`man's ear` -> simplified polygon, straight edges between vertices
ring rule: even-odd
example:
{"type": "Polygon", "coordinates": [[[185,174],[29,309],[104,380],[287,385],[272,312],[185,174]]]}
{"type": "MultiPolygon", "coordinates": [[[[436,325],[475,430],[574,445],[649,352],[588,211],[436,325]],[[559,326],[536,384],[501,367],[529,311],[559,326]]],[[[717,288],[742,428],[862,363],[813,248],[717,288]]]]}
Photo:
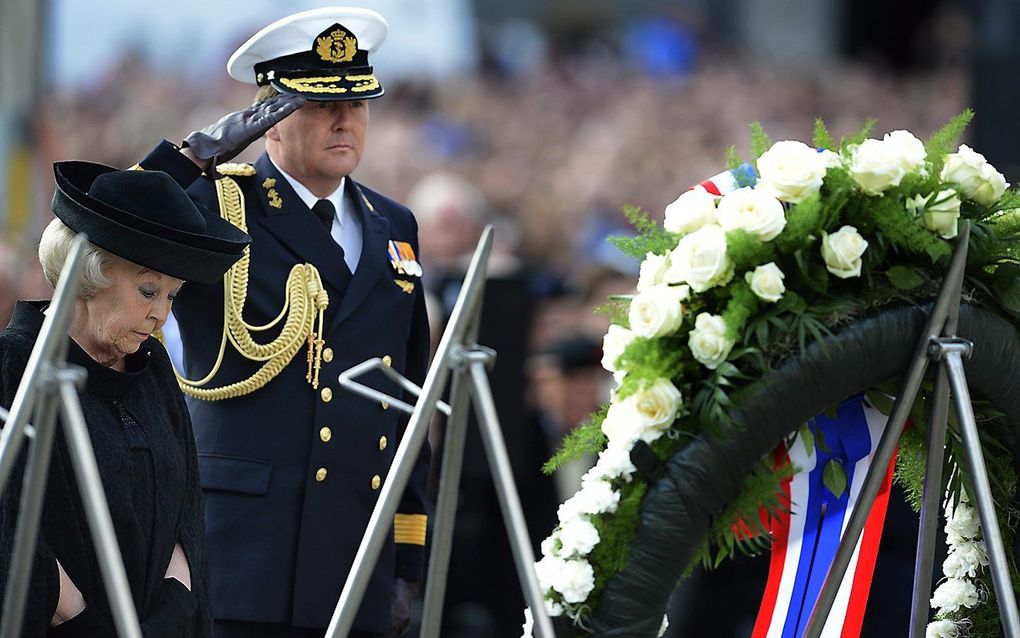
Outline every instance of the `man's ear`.
{"type": "Polygon", "coordinates": [[[269,129],[266,133],[267,139],[272,140],[276,142],[280,142],[280,135],[278,129],[279,128],[275,125],[269,129]]]}

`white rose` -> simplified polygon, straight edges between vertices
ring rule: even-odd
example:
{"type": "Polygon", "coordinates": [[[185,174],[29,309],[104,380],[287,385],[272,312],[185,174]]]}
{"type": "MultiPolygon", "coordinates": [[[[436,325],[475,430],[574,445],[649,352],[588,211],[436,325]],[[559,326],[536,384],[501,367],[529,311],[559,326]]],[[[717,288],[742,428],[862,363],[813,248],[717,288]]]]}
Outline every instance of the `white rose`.
{"type": "Polygon", "coordinates": [[[610,480],[620,478],[629,483],[636,469],[631,460],[629,450],[622,447],[610,445],[600,453],[593,470],[598,477],[604,480],[610,480]]]}
{"type": "Polygon", "coordinates": [[[959,610],[963,607],[972,608],[980,601],[980,595],[974,583],[969,580],[963,579],[949,578],[937,587],[930,602],[932,607],[951,613],[959,610]]]}
{"type": "Polygon", "coordinates": [[[628,449],[639,438],[647,442],[655,440],[672,425],[682,404],[681,392],[668,379],[658,379],[649,385],[645,385],[626,398],[611,405],[602,429],[612,445],[628,449]]]}
{"type": "Polygon", "coordinates": [[[982,154],[976,152],[966,145],[961,145],[956,153],[947,155],[940,177],[945,182],[956,184],[965,197],[984,206],[989,206],[997,202],[1008,186],[1004,176],[995,169],[985,158],[982,154]]]}
{"type": "Polygon", "coordinates": [[[758,266],[753,272],[745,273],[745,279],[756,296],[762,300],[770,303],[778,301],[785,292],[785,286],[783,282],[785,275],[774,262],[758,266]]]}
{"type": "Polygon", "coordinates": [[[734,266],[727,254],[725,230],[715,224],[709,224],[685,236],[679,241],[677,246],[670,254],[670,266],[666,279],[671,282],[686,282],[694,291],[699,293],[718,285],[724,285],[732,278],[734,266]]]}
{"type": "Polygon", "coordinates": [[[935,193],[931,193],[926,196],[918,195],[907,200],[907,207],[920,217],[925,227],[929,230],[938,233],[943,239],[950,239],[957,236],[961,202],[955,190],[951,189],[945,189],[935,193]]]}
{"type": "Polygon", "coordinates": [[[638,292],[642,292],[656,285],[667,283],[665,276],[668,269],[668,256],[661,256],[654,253],[648,252],[645,259],[640,266],[639,277],[636,288],[638,292]]]}
{"type": "Polygon", "coordinates": [[[664,228],[668,231],[676,233],[690,233],[708,224],[715,223],[716,215],[716,197],[700,186],[698,186],[683,193],[673,202],[666,207],[664,215],[664,228]]]}
{"type": "Polygon", "coordinates": [[[604,369],[610,372],[617,372],[616,363],[627,347],[633,342],[636,337],[633,332],[621,326],[613,324],[609,328],[603,340],[603,356],[601,363],[604,369]]]}
{"type": "Polygon", "coordinates": [[[758,185],[773,193],[780,200],[793,203],[801,202],[819,191],[830,160],[815,149],[797,141],[781,141],[775,143],[771,148],[760,156],[757,162],[757,166],[760,177],[758,185]]]}
{"type": "Polygon", "coordinates": [[[585,601],[594,587],[594,572],[591,564],[584,560],[566,560],[561,564],[561,569],[556,575],[553,582],[553,588],[561,594],[567,603],[580,603],[585,601]]]}
{"type": "Polygon", "coordinates": [[[853,226],[844,226],[836,232],[831,234],[823,233],[823,239],[821,253],[829,272],[838,277],[844,279],[861,276],[862,257],[869,244],[857,231],[853,226]]]}
{"type": "Polygon", "coordinates": [[[689,346],[695,359],[707,368],[714,370],[725,361],[736,342],[727,336],[727,328],[722,316],[700,313],[695,320],[695,327],[689,334],[689,346]]]}
{"type": "Polygon", "coordinates": [[[932,622],[927,626],[925,636],[927,638],[960,638],[960,632],[958,627],[955,622],[948,620],[937,620],[932,622]]]}
{"type": "Polygon", "coordinates": [[[785,211],[781,202],[769,192],[761,188],[744,187],[727,194],[720,202],[718,210],[718,221],[722,229],[726,231],[741,229],[749,232],[763,241],[770,241],[781,233],[786,224],[785,211]]]}
{"type": "Polygon", "coordinates": [[[908,131],[898,130],[886,134],[883,139],[883,145],[893,160],[898,163],[905,173],[920,173],[924,167],[927,153],[922,142],[908,131]]]}
{"type": "Polygon", "coordinates": [[[562,546],[558,555],[562,557],[587,556],[600,541],[599,533],[591,522],[582,518],[576,518],[562,525],[559,534],[562,546]]]}
{"type": "Polygon", "coordinates": [[[848,167],[851,176],[861,189],[866,193],[873,195],[878,195],[892,187],[899,185],[906,172],[898,156],[890,146],[876,139],[868,139],[854,149],[848,167]]]}
{"type": "Polygon", "coordinates": [[[681,326],[683,315],[683,300],[687,298],[689,291],[688,286],[672,286],[661,284],[640,293],[632,299],[629,311],[630,330],[636,335],[649,338],[660,337],[672,334],[681,326]]]}

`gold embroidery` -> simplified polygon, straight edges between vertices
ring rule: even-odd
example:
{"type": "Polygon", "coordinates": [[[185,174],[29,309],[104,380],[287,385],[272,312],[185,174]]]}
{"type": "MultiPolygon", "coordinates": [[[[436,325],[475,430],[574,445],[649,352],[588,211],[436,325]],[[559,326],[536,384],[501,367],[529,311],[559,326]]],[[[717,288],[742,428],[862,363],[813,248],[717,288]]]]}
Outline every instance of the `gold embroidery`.
{"type": "Polygon", "coordinates": [[[372,91],[381,87],[374,75],[361,75],[359,76],[327,76],[312,78],[281,78],[280,82],[285,86],[296,91],[307,93],[336,94],[342,94],[352,91],[358,93],[372,91]],[[349,82],[354,85],[349,88],[336,84],[342,81],[349,82]]]}
{"type": "Polygon", "coordinates": [[[276,178],[268,177],[262,183],[263,187],[268,189],[274,187],[276,182],[276,178]]]}
{"type": "Polygon", "coordinates": [[[217,166],[216,169],[220,174],[230,176],[251,176],[255,174],[255,169],[251,164],[243,163],[224,163],[217,166]]]}
{"type": "Polygon", "coordinates": [[[405,293],[410,294],[413,292],[415,286],[413,282],[408,281],[399,279],[394,279],[394,283],[404,291],[405,293]]]}
{"type": "Polygon", "coordinates": [[[324,62],[341,63],[352,61],[357,51],[357,38],[340,29],[336,29],[327,36],[317,38],[316,42],[315,51],[324,62]]]}

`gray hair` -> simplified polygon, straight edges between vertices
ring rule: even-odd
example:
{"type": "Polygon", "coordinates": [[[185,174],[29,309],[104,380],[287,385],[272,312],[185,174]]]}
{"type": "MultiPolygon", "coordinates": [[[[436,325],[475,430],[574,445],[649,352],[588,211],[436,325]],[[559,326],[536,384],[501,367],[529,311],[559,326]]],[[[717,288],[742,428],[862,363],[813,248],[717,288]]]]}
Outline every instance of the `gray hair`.
{"type": "Polygon", "coordinates": [[[258,88],[253,104],[257,104],[258,103],[280,94],[276,88],[271,85],[265,85],[258,88]]]}
{"type": "MultiPolygon", "coordinates": [[[[61,220],[54,218],[45,229],[40,239],[38,254],[44,275],[49,284],[55,288],[62,269],[77,234],[66,226],[61,220]]],[[[103,274],[103,268],[114,261],[117,257],[90,242],[86,242],[83,266],[79,283],[79,297],[90,297],[100,290],[108,287],[113,283],[103,274]]]]}

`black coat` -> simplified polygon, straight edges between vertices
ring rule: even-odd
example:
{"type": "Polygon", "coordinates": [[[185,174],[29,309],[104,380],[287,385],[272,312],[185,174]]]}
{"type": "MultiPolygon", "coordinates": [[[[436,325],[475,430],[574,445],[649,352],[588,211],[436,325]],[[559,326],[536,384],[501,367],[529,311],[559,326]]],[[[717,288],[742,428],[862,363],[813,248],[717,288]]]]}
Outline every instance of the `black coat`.
{"type": "MultiPolygon", "coordinates": [[[[211,630],[207,570],[196,456],[189,414],[163,346],[152,337],[127,359],[127,372],[119,372],[100,365],[69,339],[68,362],[83,367],[88,375],[81,402],[137,612],[146,636],[210,636],[211,630]],[[182,544],[190,564],[193,592],[189,593],[177,580],[163,581],[176,542],[182,544]]],[[[53,450],[22,636],[45,637],[59,597],[58,560],[87,602],[86,611],[48,634],[66,636],[115,636],[107,597],[62,429],[58,429],[53,450]]],[[[0,404],[10,407],[43,321],[42,303],[18,302],[8,328],[0,334],[0,404]]],[[[0,597],[4,592],[11,559],[27,444],[0,500],[0,597]]]]}
{"type": "MultiPolygon", "coordinates": [[[[397,411],[346,391],[336,381],[341,372],[372,357],[390,356],[393,368],[421,385],[427,369],[430,336],[420,279],[396,272],[387,255],[390,240],[408,242],[417,254],[417,225],[409,209],[346,178],[346,189],[363,226],[363,252],[353,278],[346,269],[338,246],[265,154],[252,175],[234,177],[244,195],[247,231],[252,237],[249,281],[243,319],[250,324],[266,324],[281,312],[287,275],[295,264],[310,263],[317,267],[329,296],[323,338],[332,355],[323,359],[318,390],[306,382],[307,361],[303,350],[266,386],[243,397],[217,401],[188,400],[195,426],[208,534],[214,618],[286,624],[301,627],[327,627],[333,612],[407,421],[397,411]],[[322,397],[326,387],[332,394],[328,401],[322,397]],[[329,427],[329,441],[319,434],[329,427]]],[[[356,629],[381,633],[389,626],[394,577],[424,581],[425,549],[408,529],[425,526],[428,448],[419,457],[398,510],[398,532],[384,547],[354,624],[356,629]]],[[[202,378],[211,370],[219,350],[223,320],[223,286],[186,284],[173,307],[181,332],[188,378],[202,378]]],[[[166,142],[140,164],[147,170],[163,170],[174,176],[200,206],[219,210],[213,181],[199,177],[196,167],[166,142]]],[[[261,364],[241,358],[229,344],[220,371],[208,387],[217,387],[249,377],[261,364]]],[[[360,380],[393,395],[400,395],[396,385],[377,372],[360,380]]],[[[278,330],[254,335],[265,344],[278,330]]]]}

